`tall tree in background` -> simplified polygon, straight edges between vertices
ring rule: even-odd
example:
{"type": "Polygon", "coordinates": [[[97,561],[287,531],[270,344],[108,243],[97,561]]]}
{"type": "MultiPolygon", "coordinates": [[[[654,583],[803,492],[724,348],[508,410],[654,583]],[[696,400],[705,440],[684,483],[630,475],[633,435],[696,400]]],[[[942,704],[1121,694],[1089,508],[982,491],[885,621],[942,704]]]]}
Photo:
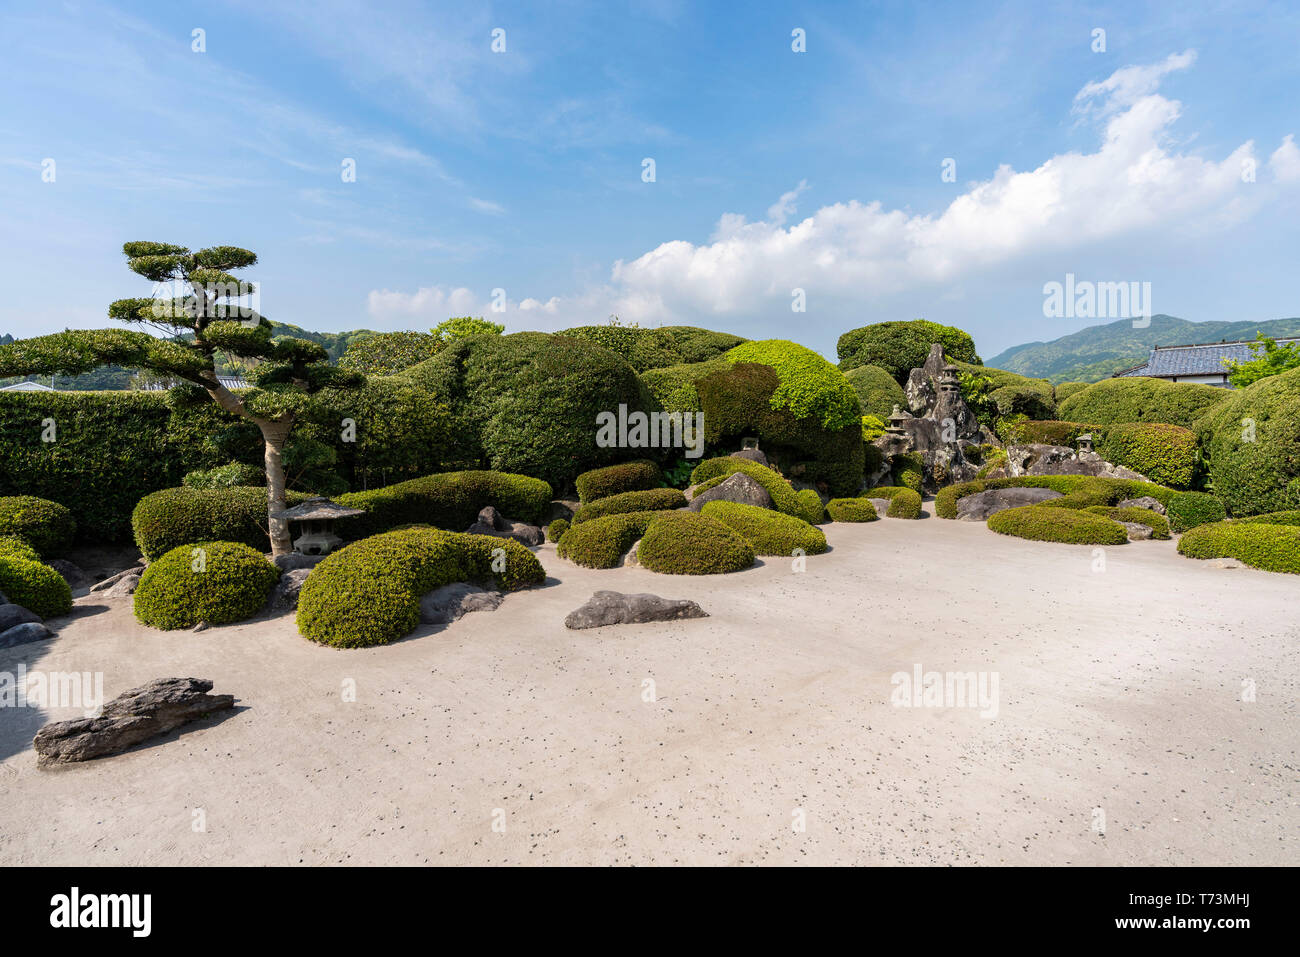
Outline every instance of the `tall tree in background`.
{"type": "Polygon", "coordinates": [[[219,407],[256,425],[264,438],[268,504],[268,525],[273,554],[280,555],[293,550],[287,523],[271,516],[287,507],[283,449],[293,427],[309,411],[314,394],[324,388],[357,388],[365,382],[361,374],[328,365],[326,349],[305,339],[271,336],[271,323],[241,303],[256,290],[230,273],[257,263],[253,252],[225,245],[192,251],[182,246],[151,242],[127,242],[123,247],[129,269],[156,284],[153,297],[117,300],[108,308],[109,317],[131,325],[150,325],[167,333],[169,339],[125,329],[67,331],[0,345],[0,376],[38,374],[78,374],[109,364],[146,370],[202,389],[219,407]],[[253,371],[254,387],[238,396],[220,383],[215,370],[218,353],[259,361],[253,371]]]}

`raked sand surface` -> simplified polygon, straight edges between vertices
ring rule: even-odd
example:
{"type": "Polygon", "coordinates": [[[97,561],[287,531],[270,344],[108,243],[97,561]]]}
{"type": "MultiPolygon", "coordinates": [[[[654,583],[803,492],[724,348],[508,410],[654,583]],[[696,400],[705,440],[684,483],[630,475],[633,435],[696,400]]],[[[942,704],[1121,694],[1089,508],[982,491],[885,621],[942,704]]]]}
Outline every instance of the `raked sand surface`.
{"type": "Polygon", "coordinates": [[[1002,538],[981,525],[929,519],[824,526],[834,551],[809,558],[802,574],[782,559],[727,577],[668,577],[637,568],[587,571],[541,549],[549,586],[508,596],[501,607],[381,648],[348,651],[313,645],[297,635],[292,616],[195,633],[151,631],[134,622],[129,602],[84,598],[50,643],[0,651],[0,670],[102,671],[107,698],[157,677],[204,676],[237,698],[237,710],[122,755],[53,771],[38,771],[29,740],[42,722],[78,716],[75,710],[0,709],[0,864],[971,864],[1276,865],[1300,860],[1300,653],[1300,578],[1183,559],[1167,541],[1106,548],[1106,571],[1093,571],[1093,549],[1002,538]],[[702,620],[568,632],[562,618],[600,588],[696,599],[712,616],[702,620]],[[997,672],[998,716],[983,718],[972,708],[895,708],[891,674],[923,670],[997,672]],[[1244,681],[1254,682],[1255,701],[1242,701],[1244,681]]]}

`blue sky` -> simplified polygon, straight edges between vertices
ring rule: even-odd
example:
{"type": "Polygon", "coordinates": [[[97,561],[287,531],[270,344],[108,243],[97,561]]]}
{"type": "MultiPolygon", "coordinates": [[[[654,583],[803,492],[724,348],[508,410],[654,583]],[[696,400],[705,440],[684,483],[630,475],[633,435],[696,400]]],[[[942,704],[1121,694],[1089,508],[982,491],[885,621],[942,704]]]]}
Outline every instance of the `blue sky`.
{"type": "Polygon", "coordinates": [[[1044,318],[1043,284],[1064,279],[1151,282],[1154,310],[1197,320],[1260,320],[1300,314],[1294,287],[1300,153],[1291,137],[1300,130],[1300,11],[1285,4],[1005,4],[756,4],[616,3],[476,4],[321,2],[212,2],[7,4],[0,9],[0,34],[10,39],[0,66],[0,259],[8,279],[0,329],[20,336],[100,324],[111,299],[149,292],[122,264],[124,240],[244,245],[257,252],[262,311],[271,318],[318,330],[427,328],[452,315],[487,314],[517,331],[604,321],[612,313],[647,326],[678,322],[802,342],[832,357],[839,333],[867,322],[923,317],[968,328],[985,357],[1024,341],[1055,338],[1098,320],[1044,318]],[[791,51],[793,28],[806,31],[806,53],[791,51]],[[806,312],[791,312],[793,289],[804,289],[806,312]],[[493,290],[505,289],[505,312],[492,313],[493,290]],[[655,182],[642,182],[644,158],[655,159],[655,182]],[[356,182],[342,181],[344,160],[356,160],[356,182]],[[490,49],[496,28],[505,31],[505,53],[490,49]],[[940,177],[947,158],[955,159],[955,182],[940,177]],[[1106,51],[1093,51],[1096,28],[1105,29],[1106,51]],[[194,29],[204,30],[205,52],[192,50],[194,29]],[[44,160],[54,159],[54,182],[42,181],[44,160]]]}

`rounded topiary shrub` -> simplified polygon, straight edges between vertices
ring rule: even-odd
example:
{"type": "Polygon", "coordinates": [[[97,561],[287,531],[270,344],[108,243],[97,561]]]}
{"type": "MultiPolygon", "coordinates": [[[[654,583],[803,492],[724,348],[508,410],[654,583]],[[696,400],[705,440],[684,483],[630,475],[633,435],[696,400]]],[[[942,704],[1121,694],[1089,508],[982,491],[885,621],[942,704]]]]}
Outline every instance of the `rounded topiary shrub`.
{"type": "Polygon", "coordinates": [[[879,486],[868,491],[861,497],[870,498],[886,498],[890,500],[890,504],[886,511],[886,516],[891,518],[908,519],[920,519],[922,512],[922,497],[915,489],[899,486],[879,486]]]}
{"type": "Polygon", "coordinates": [[[1178,551],[1187,557],[1200,559],[1219,558],[1232,558],[1261,570],[1300,574],[1300,526],[1251,522],[1226,521],[1196,526],[1183,535],[1178,544],[1178,551]]]}
{"type": "MultiPolygon", "coordinates": [[[[201,541],[237,542],[264,551],[270,550],[267,515],[267,490],[263,487],[247,487],[200,489],[178,487],[153,493],[141,499],[132,514],[132,524],[136,543],[146,559],[152,561],[180,546],[201,541]]],[[[308,495],[290,491],[286,499],[290,507],[306,500],[308,495]]]]}
{"type": "Polygon", "coordinates": [[[574,515],[572,525],[609,515],[641,511],[653,511],[668,510],[685,507],[687,503],[684,495],[680,490],[671,488],[657,488],[621,493],[601,498],[580,507],[574,515]]]}
{"type": "Polygon", "coordinates": [[[0,497],[0,536],[11,536],[19,538],[31,545],[40,555],[47,556],[59,554],[71,545],[76,534],[76,522],[71,512],[58,503],[34,496],[20,495],[0,497]]]}
{"type": "Polygon", "coordinates": [[[336,532],[346,538],[359,538],[411,524],[426,524],[459,532],[474,523],[479,512],[485,506],[492,505],[505,517],[531,523],[540,521],[550,507],[552,489],[548,483],[525,475],[479,470],[471,470],[430,475],[375,489],[338,495],[339,504],[365,511],[366,515],[347,519],[336,527],[336,532]]]}
{"type": "Polygon", "coordinates": [[[67,581],[52,568],[30,558],[30,552],[23,552],[20,543],[0,550],[0,590],[12,603],[26,608],[40,617],[45,618],[67,614],[72,608],[71,591],[67,581]]]}
{"type": "Polygon", "coordinates": [[[20,538],[13,536],[0,537],[0,557],[15,558],[40,563],[40,555],[33,547],[20,538]]]}
{"type": "Polygon", "coordinates": [[[1021,415],[1034,420],[1050,420],[1057,416],[1056,401],[1051,383],[1045,379],[1027,377],[1013,372],[970,363],[949,357],[949,361],[957,367],[960,386],[963,397],[982,423],[992,429],[1002,417],[1021,415]]]}
{"type": "Polygon", "coordinates": [[[652,571],[661,573],[694,575],[727,573],[750,567],[755,561],[755,550],[743,537],[718,520],[693,512],[662,513],[648,525],[638,548],[637,558],[639,563],[652,571]]]}
{"type": "Polygon", "coordinates": [[[232,542],[204,542],[173,548],[147,566],[134,593],[134,614],[144,624],[164,630],[188,628],[202,622],[214,625],[230,624],[252,617],[263,607],[272,588],[280,577],[280,570],[259,551],[244,544],[232,542]]]}
{"type": "Polygon", "coordinates": [[[1195,433],[1180,426],[1161,423],[1122,423],[1103,428],[1096,449],[1106,460],[1140,472],[1154,482],[1173,488],[1186,489],[1192,485],[1195,477],[1198,454],[1198,442],[1195,433]]]}
{"type": "Polygon", "coordinates": [[[873,365],[865,365],[844,372],[845,377],[858,396],[861,409],[863,414],[876,416],[882,420],[888,420],[895,404],[907,408],[907,401],[905,392],[895,379],[883,368],[873,365]]]}
{"type": "Polygon", "coordinates": [[[571,526],[560,539],[557,546],[557,554],[582,566],[593,568],[616,568],[631,546],[642,536],[652,520],[662,513],[654,512],[634,512],[605,516],[571,526]]]}
{"type": "Polygon", "coordinates": [[[1150,509],[1138,507],[1126,507],[1088,506],[1083,510],[1089,513],[1103,516],[1117,522],[1142,524],[1151,529],[1153,539],[1166,540],[1171,537],[1170,528],[1167,518],[1150,509]]]}
{"type": "MultiPolygon", "coordinates": [[[[770,468],[752,460],[730,456],[724,456],[702,461],[693,470],[690,477],[691,484],[697,486],[696,494],[712,487],[731,475],[740,472],[752,478],[769,493],[777,510],[784,513],[809,520],[810,503],[806,498],[802,500],[791,485],[780,475],[770,468]]],[[[820,498],[817,505],[820,511],[820,498]]]]}
{"type": "Polygon", "coordinates": [[[651,460],[635,460],[588,471],[577,476],[575,482],[580,500],[584,504],[625,492],[654,489],[662,485],[663,477],[660,467],[651,460]]]}
{"type": "Polygon", "coordinates": [[[1166,504],[1166,513],[1173,531],[1181,534],[1197,526],[1222,521],[1226,516],[1226,510],[1222,501],[1209,493],[1186,492],[1173,495],[1166,504]]]}
{"type": "Polygon", "coordinates": [[[773,367],[780,382],[770,398],[771,409],[787,410],[798,419],[814,419],[822,428],[833,431],[858,424],[861,414],[857,395],[841,371],[811,349],[789,341],[776,339],[744,343],[728,351],[724,357],[730,363],[757,363],[773,367]]]}
{"type": "Polygon", "coordinates": [[[879,516],[873,503],[867,498],[842,498],[830,500],[826,505],[826,510],[833,521],[858,523],[869,522],[878,520],[879,516]]]}
{"type": "Polygon", "coordinates": [[[555,520],[548,525],[546,531],[547,541],[554,543],[558,542],[564,533],[568,531],[571,525],[570,521],[562,518],[555,520]]]}
{"type": "Polygon", "coordinates": [[[1179,383],[1148,377],[1122,377],[1103,380],[1073,394],[1060,403],[1058,414],[1062,420],[1108,425],[1131,422],[1150,422],[1171,424],[1191,428],[1197,419],[1228,396],[1227,390],[1199,384],[1179,383]]]}
{"type": "Polygon", "coordinates": [[[536,556],[518,541],[493,536],[456,533],[428,527],[412,527],[365,538],[329,555],[306,577],[300,594],[296,620],[300,633],[310,640],[339,647],[362,647],[387,644],[409,634],[420,622],[420,599],[429,591],[454,582],[489,582],[508,592],[543,583],[546,574],[536,556]]]}
{"type": "Polygon", "coordinates": [[[265,485],[265,473],[263,469],[249,464],[236,462],[210,469],[193,471],[186,474],[182,480],[183,485],[190,488],[203,489],[258,486],[265,485]]]}
{"type": "Polygon", "coordinates": [[[800,509],[797,516],[810,524],[816,525],[825,521],[826,517],[825,506],[819,494],[814,489],[801,489],[796,492],[796,499],[799,504],[800,509]]]}
{"type": "Polygon", "coordinates": [[[987,527],[998,533],[1032,540],[1076,544],[1105,545],[1120,545],[1128,542],[1127,533],[1122,525],[1105,517],[1078,510],[1037,506],[1024,506],[1004,510],[993,515],[987,521],[987,527]]]}
{"type": "Polygon", "coordinates": [[[1091,383],[1077,381],[1057,384],[1054,388],[1055,399],[1059,403],[1088,387],[1091,383]]]}
{"type": "Polygon", "coordinates": [[[905,382],[911,369],[922,367],[933,343],[942,343],[946,359],[980,364],[971,335],[959,329],[919,319],[910,321],[895,321],[878,323],[850,330],[839,337],[837,351],[840,369],[848,370],[871,364],[882,368],[900,383],[905,382]]]}
{"type": "Polygon", "coordinates": [[[740,534],[753,548],[756,555],[779,556],[792,556],[797,548],[804,554],[821,554],[828,548],[824,532],[801,519],[757,506],[716,500],[704,504],[700,514],[717,520],[740,534]]]}

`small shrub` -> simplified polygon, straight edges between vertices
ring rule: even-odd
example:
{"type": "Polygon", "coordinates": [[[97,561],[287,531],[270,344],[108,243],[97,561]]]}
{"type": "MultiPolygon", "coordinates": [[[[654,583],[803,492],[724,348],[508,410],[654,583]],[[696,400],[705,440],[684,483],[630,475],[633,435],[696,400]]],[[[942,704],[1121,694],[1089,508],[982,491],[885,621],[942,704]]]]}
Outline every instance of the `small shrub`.
{"type": "Polygon", "coordinates": [[[527,522],[537,522],[547,513],[552,496],[551,486],[542,480],[523,475],[499,472],[471,470],[436,474],[368,491],[349,493],[336,498],[341,505],[365,510],[366,516],[349,519],[336,526],[336,532],[344,537],[358,538],[410,524],[426,524],[458,532],[472,524],[483,507],[492,505],[505,516],[527,522]]]}
{"type": "Polygon", "coordinates": [[[0,497],[0,536],[11,536],[19,538],[31,545],[42,557],[59,554],[70,546],[76,534],[77,525],[72,513],[65,507],[55,502],[29,495],[0,497]]]}
{"type": "Polygon", "coordinates": [[[791,556],[797,548],[805,554],[819,554],[828,550],[825,535],[821,530],[798,518],[756,506],[717,500],[706,503],[700,513],[720,521],[741,535],[753,548],[756,555],[777,556],[791,556]]]}
{"type": "Polygon", "coordinates": [[[642,511],[653,511],[668,510],[685,507],[687,503],[684,495],[680,490],[669,488],[655,488],[644,490],[625,492],[601,498],[580,507],[573,517],[573,525],[608,515],[642,511]]]}
{"type": "Polygon", "coordinates": [[[232,463],[211,469],[188,472],[182,480],[184,486],[197,489],[203,489],[258,486],[265,485],[265,471],[255,466],[243,463],[232,463]]]}
{"type": "Polygon", "coordinates": [[[891,502],[886,511],[886,517],[902,519],[917,519],[921,517],[922,511],[922,498],[918,492],[910,488],[899,486],[880,486],[865,492],[862,497],[867,498],[888,498],[891,502]]]}
{"type": "Polygon", "coordinates": [[[744,343],[728,351],[724,357],[731,363],[758,363],[773,367],[780,382],[770,398],[771,409],[790,411],[797,419],[812,419],[824,429],[835,431],[859,423],[861,414],[857,395],[841,371],[811,349],[786,340],[766,340],[744,343]]]}
{"type": "Polygon", "coordinates": [[[914,453],[904,453],[895,457],[893,464],[893,472],[896,485],[910,489],[918,494],[922,493],[924,478],[923,458],[921,454],[914,453]]]}
{"type": "Polygon", "coordinates": [[[571,526],[559,540],[557,548],[558,555],[585,567],[601,569],[617,567],[623,556],[644,532],[651,522],[662,512],[634,512],[606,516],[571,526]]]}
{"type": "Polygon", "coordinates": [[[887,421],[892,412],[894,405],[907,406],[906,394],[903,389],[888,371],[876,365],[865,365],[845,372],[845,377],[858,396],[862,414],[874,416],[882,421],[887,421]]]}
{"type": "Polygon", "coordinates": [[[799,514],[795,516],[812,525],[820,524],[825,520],[826,514],[825,507],[819,494],[814,489],[801,489],[796,492],[796,499],[799,505],[799,514]]]}
{"type": "Polygon", "coordinates": [[[1158,423],[1122,423],[1106,427],[1101,433],[1097,450],[1106,460],[1140,472],[1154,482],[1177,489],[1188,489],[1194,482],[1198,457],[1198,443],[1195,433],[1180,426],[1158,423]]]}
{"type": "Polygon", "coordinates": [[[1083,423],[1055,420],[1029,420],[1021,423],[1019,437],[1022,442],[1044,444],[1074,448],[1077,444],[1077,439],[1080,434],[1092,434],[1096,439],[1102,427],[1083,423]]]}
{"type": "Polygon", "coordinates": [[[1081,511],[1032,505],[1008,509],[994,514],[987,520],[987,526],[995,532],[1031,540],[1079,544],[1104,545],[1120,545],[1128,542],[1127,533],[1123,526],[1107,518],[1081,511]]]}
{"type": "Polygon", "coordinates": [[[638,562],[652,571],[667,574],[719,574],[745,569],[754,563],[755,555],[753,547],[736,532],[718,520],[693,512],[661,513],[648,525],[638,548],[638,562]]]}
{"type": "Polygon", "coordinates": [[[1168,518],[1173,532],[1183,533],[1197,526],[1221,521],[1227,516],[1224,504],[1214,496],[1206,493],[1192,492],[1185,492],[1174,495],[1165,505],[1168,518]]]}
{"type": "Polygon", "coordinates": [[[37,561],[31,560],[19,545],[9,545],[5,552],[0,552],[0,589],[12,603],[22,606],[43,618],[47,618],[67,614],[72,608],[71,591],[67,581],[52,568],[37,561]]]}
{"type": "Polygon", "coordinates": [[[584,504],[625,492],[654,489],[662,485],[663,477],[660,467],[650,460],[636,460],[588,471],[578,475],[575,481],[580,500],[584,504]]]}
{"type": "Polygon", "coordinates": [[[1088,506],[1083,510],[1089,513],[1103,516],[1115,521],[1141,524],[1151,528],[1153,539],[1166,540],[1171,537],[1169,523],[1166,517],[1146,508],[1134,507],[1115,508],[1104,506],[1088,506]]]}
{"type": "Polygon", "coordinates": [[[570,522],[565,519],[561,518],[555,520],[548,525],[546,531],[547,540],[553,543],[557,543],[564,534],[570,527],[570,522]]]}
{"type": "Polygon", "coordinates": [[[868,498],[843,498],[830,500],[826,505],[826,510],[832,520],[836,522],[851,522],[858,523],[876,521],[879,517],[873,503],[868,498]]]}
{"type": "MultiPolygon", "coordinates": [[[[142,498],[131,516],[137,545],[146,559],[152,561],[180,546],[205,541],[235,542],[263,551],[269,550],[270,544],[267,526],[267,490],[263,487],[248,487],[201,489],[179,487],[156,492],[142,498]]],[[[304,493],[289,492],[286,497],[290,507],[308,499],[304,493]]]]}
{"type": "Polygon", "coordinates": [[[848,331],[839,337],[837,351],[840,369],[850,370],[872,364],[883,369],[899,383],[905,382],[911,369],[922,366],[934,342],[942,343],[947,359],[977,364],[981,363],[970,335],[959,329],[919,319],[911,321],[895,321],[876,323],[848,331]]]}
{"type": "Polygon", "coordinates": [[[1300,574],[1300,528],[1290,524],[1227,521],[1199,525],[1186,532],[1178,542],[1178,551],[1187,557],[1200,559],[1221,558],[1232,558],[1262,570],[1300,574]]]}
{"type": "Polygon", "coordinates": [[[256,550],[244,544],[229,542],[203,542],[174,548],[147,566],[134,595],[134,613],[143,624],[165,630],[189,628],[202,621],[214,625],[230,624],[252,617],[263,607],[271,589],[280,577],[280,569],[256,550]]]}

